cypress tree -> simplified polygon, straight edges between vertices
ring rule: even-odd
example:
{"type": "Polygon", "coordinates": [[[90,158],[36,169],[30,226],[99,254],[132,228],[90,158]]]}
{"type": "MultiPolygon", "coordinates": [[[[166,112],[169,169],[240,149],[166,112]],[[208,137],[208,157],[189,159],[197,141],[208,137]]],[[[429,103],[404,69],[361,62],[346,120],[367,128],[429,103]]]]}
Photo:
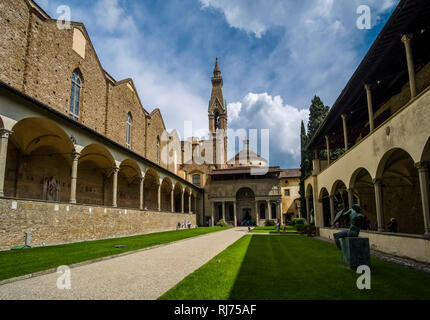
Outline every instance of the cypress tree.
{"type": "MultiPolygon", "coordinates": [[[[312,170],[312,166],[313,154],[306,149],[307,144],[309,143],[316,133],[318,129],[323,122],[329,111],[329,107],[324,105],[322,101],[319,97],[315,95],[311,103],[310,109],[307,135],[304,124],[302,121],[301,132],[301,179],[300,184],[301,206],[301,213],[303,217],[306,217],[306,204],[305,191],[304,180],[311,174],[312,170]]],[[[323,150],[319,152],[319,157],[322,158],[326,157],[326,151],[323,150]]]]}

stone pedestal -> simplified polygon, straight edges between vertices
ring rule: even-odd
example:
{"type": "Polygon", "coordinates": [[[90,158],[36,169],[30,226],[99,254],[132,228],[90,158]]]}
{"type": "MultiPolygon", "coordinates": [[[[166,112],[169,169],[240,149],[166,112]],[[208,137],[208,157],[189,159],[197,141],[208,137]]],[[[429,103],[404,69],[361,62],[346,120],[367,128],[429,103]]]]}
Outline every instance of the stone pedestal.
{"type": "Polygon", "coordinates": [[[370,267],[370,246],[368,238],[352,238],[350,237],[341,239],[342,255],[343,264],[351,268],[356,268],[363,265],[366,265],[370,267]]]}

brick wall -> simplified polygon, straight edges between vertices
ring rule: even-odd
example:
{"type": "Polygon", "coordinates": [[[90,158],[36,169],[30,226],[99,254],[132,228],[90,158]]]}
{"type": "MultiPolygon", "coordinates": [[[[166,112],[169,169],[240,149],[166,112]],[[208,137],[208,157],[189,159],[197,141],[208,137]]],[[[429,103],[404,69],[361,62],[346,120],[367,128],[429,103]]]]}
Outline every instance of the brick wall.
{"type": "Polygon", "coordinates": [[[0,249],[8,249],[12,246],[24,244],[25,232],[32,232],[32,246],[50,245],[54,244],[119,237],[155,232],[174,230],[178,222],[189,221],[196,226],[196,215],[166,213],[108,208],[61,204],[47,203],[43,202],[0,199],[0,249]],[[16,209],[11,208],[16,204],[16,209]]]}

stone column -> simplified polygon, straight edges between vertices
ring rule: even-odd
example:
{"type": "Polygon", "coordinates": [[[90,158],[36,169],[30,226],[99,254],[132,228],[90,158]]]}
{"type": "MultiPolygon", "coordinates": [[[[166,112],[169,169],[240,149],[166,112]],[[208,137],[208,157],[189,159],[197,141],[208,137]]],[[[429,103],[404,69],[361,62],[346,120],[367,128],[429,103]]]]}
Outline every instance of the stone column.
{"type": "Polygon", "coordinates": [[[189,200],[188,198],[189,206],[189,214],[190,214],[194,213],[192,211],[192,205],[191,207],[192,201],[191,202],[192,198],[192,194],[190,191],[189,196],[189,200]]]}
{"type": "Polygon", "coordinates": [[[425,236],[430,238],[430,189],[429,168],[429,164],[426,162],[422,162],[415,164],[418,171],[420,184],[421,196],[424,219],[425,236]]]}
{"type": "Polygon", "coordinates": [[[335,197],[331,195],[329,198],[330,198],[330,211],[331,221],[331,225],[334,226],[335,212],[334,201],[335,197]]]}
{"type": "Polygon", "coordinates": [[[371,133],[374,129],[374,117],[373,108],[372,95],[370,87],[370,85],[366,84],[365,83],[365,88],[367,96],[368,109],[369,123],[370,131],[371,133]]]}
{"type": "Polygon", "coordinates": [[[326,145],[327,157],[328,165],[332,164],[331,163],[330,145],[330,142],[329,137],[327,134],[325,137],[326,141],[326,145]]]}
{"type": "Polygon", "coordinates": [[[347,191],[348,195],[348,199],[349,209],[351,209],[353,204],[354,204],[353,198],[354,194],[354,192],[352,188],[349,188],[347,191]]]}
{"type": "Polygon", "coordinates": [[[225,208],[225,201],[223,201],[222,204],[222,217],[224,221],[226,221],[225,208]]]}
{"type": "Polygon", "coordinates": [[[197,206],[197,195],[198,197],[197,193],[196,196],[194,198],[194,205],[195,209],[194,207],[194,213],[197,214],[198,213],[197,206]]]}
{"type": "Polygon", "coordinates": [[[255,201],[255,205],[256,221],[256,225],[259,226],[259,214],[258,201],[255,201]]]}
{"type": "Polygon", "coordinates": [[[234,227],[237,227],[237,205],[236,200],[233,204],[234,210],[234,227]]]}
{"type": "Polygon", "coordinates": [[[215,219],[214,221],[215,215],[215,204],[213,201],[211,204],[212,209],[211,216],[211,221],[212,227],[215,226],[215,219]]]}
{"type": "Polygon", "coordinates": [[[71,204],[75,204],[77,203],[76,194],[77,184],[78,164],[80,154],[76,152],[72,152],[72,164],[71,181],[70,198],[70,202],[71,204]]]}
{"type": "Polygon", "coordinates": [[[376,205],[377,217],[378,231],[382,232],[385,231],[384,209],[383,202],[382,183],[382,179],[374,179],[375,199],[376,205]]]}
{"type": "Polygon", "coordinates": [[[347,121],[347,116],[344,114],[341,115],[341,116],[343,124],[344,141],[345,147],[345,151],[347,151],[349,147],[348,146],[348,139],[347,124],[346,119],[347,121]]]}
{"type": "Polygon", "coordinates": [[[140,198],[139,197],[140,201],[139,209],[142,210],[144,209],[144,177],[141,177],[140,180],[140,190],[139,194],[140,198]]]}
{"type": "Polygon", "coordinates": [[[415,70],[414,61],[412,52],[411,43],[412,36],[411,34],[407,34],[402,36],[401,40],[404,44],[406,52],[407,63],[408,69],[410,88],[411,94],[411,98],[415,97],[417,93],[416,83],[415,70]]]}
{"type": "Polygon", "coordinates": [[[266,220],[272,220],[271,204],[270,200],[267,200],[268,210],[268,216],[266,220]]]}
{"type": "Polygon", "coordinates": [[[184,206],[185,202],[184,199],[185,195],[185,191],[183,188],[181,196],[181,213],[185,213],[185,209],[184,206]]]}
{"type": "Polygon", "coordinates": [[[7,157],[8,141],[9,137],[12,133],[13,132],[5,129],[0,129],[0,197],[4,197],[4,186],[6,174],[6,165],[7,157]]]}
{"type": "Polygon", "coordinates": [[[162,180],[161,178],[158,186],[157,199],[157,205],[158,205],[157,207],[159,212],[161,212],[161,192],[162,184],[162,180]]]}
{"type": "Polygon", "coordinates": [[[118,206],[117,204],[118,184],[118,178],[119,168],[115,166],[113,169],[113,204],[112,206],[116,208],[118,206]]]}
{"type": "Polygon", "coordinates": [[[277,220],[278,218],[281,222],[282,224],[282,219],[283,221],[282,217],[281,202],[278,202],[277,205],[277,220]]]}
{"type": "Polygon", "coordinates": [[[174,193],[174,189],[172,189],[171,194],[171,212],[173,213],[175,212],[175,208],[174,193]]]}
{"type": "Polygon", "coordinates": [[[307,222],[310,223],[311,221],[310,213],[311,209],[310,206],[310,197],[306,197],[306,208],[307,218],[307,222]]]}

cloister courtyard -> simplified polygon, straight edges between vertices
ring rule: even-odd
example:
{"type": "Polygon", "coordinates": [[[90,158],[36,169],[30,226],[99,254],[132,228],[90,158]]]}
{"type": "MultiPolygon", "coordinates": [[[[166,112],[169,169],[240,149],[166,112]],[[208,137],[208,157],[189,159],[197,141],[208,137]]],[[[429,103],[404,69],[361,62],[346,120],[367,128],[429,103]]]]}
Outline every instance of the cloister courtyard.
{"type": "Polygon", "coordinates": [[[299,300],[388,300],[430,299],[430,269],[420,271],[372,257],[371,264],[371,289],[360,290],[356,285],[360,274],[342,264],[341,254],[333,244],[318,238],[312,238],[289,231],[284,234],[276,234],[268,232],[249,233],[247,228],[222,228],[217,227],[174,231],[128,238],[106,240],[16,251],[0,252],[2,266],[0,270],[0,299],[109,299],[208,300],[299,300]],[[71,290],[59,290],[56,284],[60,275],[54,272],[59,265],[71,265],[71,290]],[[32,273],[35,277],[21,277],[32,273]],[[47,269],[51,271],[40,272],[47,269]]]}

